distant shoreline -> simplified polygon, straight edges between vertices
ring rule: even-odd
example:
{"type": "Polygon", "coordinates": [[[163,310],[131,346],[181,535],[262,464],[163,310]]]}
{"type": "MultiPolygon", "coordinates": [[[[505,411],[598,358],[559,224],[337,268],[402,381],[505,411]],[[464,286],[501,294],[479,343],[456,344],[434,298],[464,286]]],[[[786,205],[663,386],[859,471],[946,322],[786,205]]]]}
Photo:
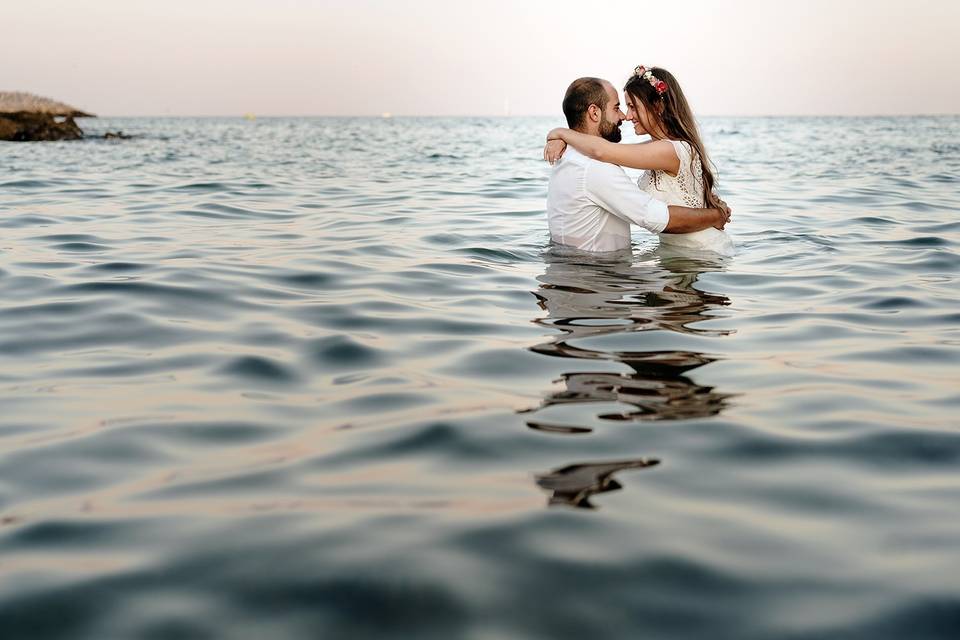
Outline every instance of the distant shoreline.
{"type": "MultiPolygon", "coordinates": [[[[380,115],[345,115],[341,114],[331,115],[276,115],[256,114],[256,119],[360,119],[383,120],[412,119],[453,119],[457,118],[468,119],[504,119],[563,118],[562,114],[506,115],[392,115],[387,119],[380,115]]],[[[734,118],[745,119],[866,119],[933,118],[943,118],[960,117],[960,113],[920,113],[916,114],[898,114],[848,115],[836,114],[792,115],[708,115],[698,116],[702,119],[730,119],[734,118]]],[[[201,119],[244,119],[246,114],[206,115],[107,115],[99,115],[100,120],[111,118],[161,118],[178,119],[182,118],[201,119]]]]}

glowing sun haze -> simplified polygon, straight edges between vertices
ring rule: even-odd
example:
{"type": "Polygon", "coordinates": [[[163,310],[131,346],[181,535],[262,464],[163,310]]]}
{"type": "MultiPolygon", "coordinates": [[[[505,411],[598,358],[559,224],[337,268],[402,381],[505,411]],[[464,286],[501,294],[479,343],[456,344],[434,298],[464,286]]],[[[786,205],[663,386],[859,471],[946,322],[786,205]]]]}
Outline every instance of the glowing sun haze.
{"type": "Polygon", "coordinates": [[[619,88],[636,64],[665,66],[679,78],[697,113],[705,115],[960,113],[960,84],[956,80],[960,57],[960,3],[952,0],[876,1],[837,0],[783,1],[775,0],[687,1],[664,5],[647,2],[512,2],[493,0],[481,4],[438,1],[178,0],[34,0],[16,6],[16,27],[6,29],[0,44],[0,90],[21,90],[48,96],[102,115],[375,115],[544,115],[559,114],[562,94],[571,79],[584,75],[606,77],[619,88]]]}

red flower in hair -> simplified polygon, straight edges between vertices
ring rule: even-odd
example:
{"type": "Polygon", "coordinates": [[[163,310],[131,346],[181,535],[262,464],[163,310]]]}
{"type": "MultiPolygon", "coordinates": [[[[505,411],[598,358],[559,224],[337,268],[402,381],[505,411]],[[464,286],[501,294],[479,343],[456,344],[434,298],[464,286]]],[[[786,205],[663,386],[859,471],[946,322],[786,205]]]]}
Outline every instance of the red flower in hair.
{"type": "Polygon", "coordinates": [[[655,76],[652,72],[642,65],[635,68],[635,75],[640,78],[648,82],[658,93],[658,95],[662,95],[667,92],[668,88],[666,83],[655,76]]]}

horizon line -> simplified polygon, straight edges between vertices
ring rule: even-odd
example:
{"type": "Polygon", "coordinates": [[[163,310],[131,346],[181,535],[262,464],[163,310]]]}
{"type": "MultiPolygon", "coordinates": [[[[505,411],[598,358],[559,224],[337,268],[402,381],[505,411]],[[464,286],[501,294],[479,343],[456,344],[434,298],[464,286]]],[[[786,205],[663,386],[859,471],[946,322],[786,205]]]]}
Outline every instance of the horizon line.
{"type": "MultiPolygon", "coordinates": [[[[251,116],[255,118],[336,118],[379,119],[442,118],[558,118],[563,119],[563,114],[391,114],[260,114],[249,112],[245,113],[211,114],[121,114],[93,115],[92,118],[247,118],[251,116]]],[[[916,113],[874,113],[852,114],[824,113],[793,114],[789,113],[777,114],[708,114],[695,117],[712,118],[863,118],[930,117],[952,117],[960,116],[960,112],[918,112],[916,113]]]]}

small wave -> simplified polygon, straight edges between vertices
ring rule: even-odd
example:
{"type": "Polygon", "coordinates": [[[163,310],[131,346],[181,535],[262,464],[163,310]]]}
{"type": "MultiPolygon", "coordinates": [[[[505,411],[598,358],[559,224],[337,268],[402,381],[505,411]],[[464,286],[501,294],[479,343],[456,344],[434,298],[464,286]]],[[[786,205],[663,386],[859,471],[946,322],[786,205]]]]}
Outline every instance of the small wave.
{"type": "Polygon", "coordinates": [[[15,215],[7,217],[0,221],[0,227],[11,228],[15,228],[46,225],[55,225],[59,221],[50,217],[29,214],[25,215],[15,215]]]}
{"type": "Polygon", "coordinates": [[[960,152],[960,144],[954,143],[936,143],[931,146],[931,150],[938,155],[946,155],[957,156],[960,152]]]}
{"type": "Polygon", "coordinates": [[[238,206],[215,203],[203,203],[196,206],[194,209],[177,211],[183,215],[223,219],[276,218],[274,219],[292,218],[296,217],[296,214],[273,212],[251,209],[238,206]]]}
{"type": "MultiPolygon", "coordinates": [[[[389,459],[394,460],[432,453],[452,461],[467,461],[474,463],[484,460],[497,460],[503,455],[503,451],[477,433],[451,423],[432,421],[415,425],[395,428],[381,437],[347,451],[334,452],[311,461],[311,466],[327,472],[339,468],[350,468],[362,463],[389,459]]],[[[382,403],[383,399],[377,399],[376,403],[382,403]]]]}
{"type": "Polygon", "coordinates": [[[91,265],[87,268],[94,271],[101,271],[109,273],[127,273],[137,271],[142,271],[150,268],[150,265],[128,262],[108,262],[91,265]]]}
{"type": "Polygon", "coordinates": [[[178,300],[185,302],[191,302],[202,303],[202,308],[209,308],[212,303],[224,304],[234,300],[226,294],[208,288],[180,286],[162,284],[132,280],[123,281],[108,281],[86,282],[63,286],[63,292],[80,294],[95,293],[111,293],[121,295],[135,295],[147,298],[178,300]]]}
{"type": "Polygon", "coordinates": [[[61,317],[67,315],[90,312],[98,307],[97,302],[90,300],[83,301],[65,301],[31,304],[19,306],[9,306],[0,310],[0,317],[34,317],[38,318],[51,317],[61,317]]]}
{"type": "Polygon", "coordinates": [[[471,247],[456,250],[456,252],[469,258],[475,258],[487,262],[502,264],[511,264],[525,261],[525,257],[519,253],[504,249],[499,249],[484,247],[471,247]]]}
{"type": "Polygon", "coordinates": [[[315,363],[325,368],[331,367],[337,370],[370,368],[381,365],[385,360],[381,351],[365,346],[345,335],[338,335],[315,340],[310,343],[308,349],[310,356],[315,363]]]}
{"type": "Polygon", "coordinates": [[[338,280],[332,274],[325,272],[301,272],[279,275],[274,275],[268,276],[271,280],[280,284],[306,289],[327,289],[338,280]]]}
{"type": "Polygon", "coordinates": [[[11,188],[36,189],[54,187],[59,187],[60,185],[48,180],[30,179],[23,179],[0,183],[0,188],[11,188]]]}
{"type": "Polygon", "coordinates": [[[253,380],[271,382],[293,382],[297,377],[291,369],[274,360],[261,356],[251,356],[238,357],[232,360],[219,369],[221,373],[253,380]]]}
{"type": "Polygon", "coordinates": [[[474,276],[488,273],[488,268],[482,266],[456,262],[446,262],[438,263],[427,263],[419,265],[421,269],[425,270],[432,273],[441,273],[462,276],[474,276]]]}
{"type": "Polygon", "coordinates": [[[946,235],[960,231],[960,221],[948,221],[950,222],[945,222],[926,225],[916,227],[916,230],[925,233],[933,234],[934,236],[943,237],[948,236],[946,235]]]}
{"type": "Polygon", "coordinates": [[[266,440],[283,430],[274,425],[245,421],[186,421],[150,422],[130,428],[131,433],[163,442],[173,442],[186,445],[190,447],[207,445],[217,447],[228,445],[233,446],[266,440]]]}
{"type": "Polygon", "coordinates": [[[894,241],[887,241],[883,242],[884,245],[889,246],[918,247],[938,247],[947,246],[952,243],[943,237],[937,236],[918,236],[912,238],[894,241]]]}
{"type": "Polygon", "coordinates": [[[444,232],[435,234],[425,235],[422,239],[427,242],[438,246],[449,247],[454,246],[468,240],[471,237],[458,234],[444,232]]]}
{"type": "Polygon", "coordinates": [[[862,216],[853,219],[849,222],[856,223],[881,226],[894,225],[898,224],[896,220],[877,216],[862,216]]]}
{"type": "Polygon", "coordinates": [[[76,252],[92,252],[108,250],[110,248],[104,245],[85,242],[69,242],[53,245],[54,248],[65,251],[76,252]]]}
{"type": "Polygon", "coordinates": [[[917,308],[925,308],[931,305],[923,300],[902,296],[889,296],[859,305],[860,308],[882,310],[917,308]]]}
{"type": "Polygon", "coordinates": [[[196,182],[178,185],[167,188],[174,191],[186,191],[190,192],[194,191],[205,192],[218,192],[230,190],[235,186],[228,183],[212,181],[214,182],[196,182]]]}
{"type": "Polygon", "coordinates": [[[30,239],[59,242],[80,242],[97,243],[102,242],[102,238],[93,235],[85,234],[52,234],[50,235],[36,236],[30,239]]]}

